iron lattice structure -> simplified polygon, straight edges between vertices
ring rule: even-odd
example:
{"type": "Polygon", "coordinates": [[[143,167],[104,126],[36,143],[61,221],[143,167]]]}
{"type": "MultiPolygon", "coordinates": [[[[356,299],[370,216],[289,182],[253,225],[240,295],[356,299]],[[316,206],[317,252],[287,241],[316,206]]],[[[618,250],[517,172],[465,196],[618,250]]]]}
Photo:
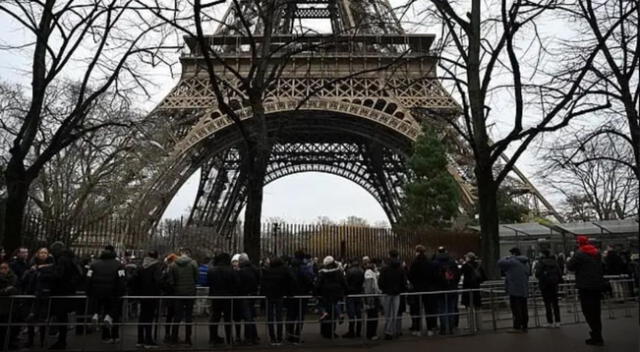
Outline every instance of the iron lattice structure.
{"type": "MultiPolygon", "coordinates": [[[[450,114],[460,109],[435,76],[436,59],[428,52],[434,35],[405,34],[387,0],[354,1],[350,0],[282,0],[282,10],[273,13],[274,31],[270,37],[271,45],[306,46],[316,50],[302,50],[288,57],[281,73],[271,81],[263,101],[270,132],[274,141],[265,184],[294,173],[313,171],[329,173],[351,180],[365,189],[380,203],[392,224],[398,220],[403,187],[411,177],[405,165],[413,142],[421,132],[421,123],[427,121],[423,112],[450,114]],[[329,20],[332,35],[303,32],[294,24],[308,18],[329,20]]],[[[149,164],[150,183],[136,201],[139,219],[145,219],[151,225],[156,223],[179,188],[196,170],[201,169],[199,188],[189,219],[190,224],[212,227],[218,234],[229,235],[246,200],[246,177],[241,158],[243,145],[241,136],[233,121],[220,110],[203,63],[204,59],[194,38],[184,38],[189,50],[181,56],[182,74],[178,84],[152,113],[159,127],[149,147],[161,150],[149,164]]],[[[241,74],[247,74],[252,68],[251,43],[261,43],[265,29],[255,5],[256,0],[238,2],[241,7],[230,6],[215,34],[205,38],[218,57],[214,69],[229,101],[237,100],[236,112],[243,121],[252,118],[251,108],[243,105],[242,90],[236,75],[228,71],[229,66],[241,74]]],[[[448,133],[445,137],[451,147],[449,170],[462,190],[464,207],[471,208],[475,201],[472,157],[455,135],[448,133]]],[[[524,198],[544,214],[555,213],[552,208],[522,174],[517,171],[513,179],[524,198]]]]}

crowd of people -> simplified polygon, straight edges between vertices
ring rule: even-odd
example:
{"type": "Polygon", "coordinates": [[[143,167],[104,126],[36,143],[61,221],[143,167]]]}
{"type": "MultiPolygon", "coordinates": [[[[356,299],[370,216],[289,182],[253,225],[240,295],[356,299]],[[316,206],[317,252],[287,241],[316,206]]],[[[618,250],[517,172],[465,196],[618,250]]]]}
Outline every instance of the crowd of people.
{"type": "MultiPolygon", "coordinates": [[[[68,313],[89,318],[80,327],[101,326],[102,343],[118,343],[120,337],[123,296],[128,295],[128,302],[136,302],[138,315],[137,348],[157,348],[155,326],[161,326],[164,333],[163,343],[192,345],[194,306],[199,286],[206,286],[210,297],[209,342],[213,345],[237,343],[256,344],[260,342],[256,321],[258,306],[265,311],[270,344],[300,343],[306,314],[312,309],[318,313],[321,335],[325,338],[364,338],[377,341],[379,316],[383,317],[383,338],[390,341],[402,335],[402,317],[406,312],[412,317],[410,330],[413,335],[451,335],[458,329],[460,304],[468,309],[476,309],[482,306],[482,297],[478,289],[487,277],[477,256],[469,251],[462,260],[456,260],[441,246],[430,256],[423,245],[416,246],[414,259],[403,261],[393,249],[384,259],[364,257],[340,261],[329,255],[321,260],[298,250],[293,256],[264,258],[256,266],[245,253],[234,254],[220,253],[198,265],[186,247],[164,256],[151,250],[140,260],[127,255],[119,259],[113,246],[106,246],[97,258],[79,259],[59,241],[46,248],[39,248],[31,258],[27,248],[19,248],[10,259],[0,263],[0,299],[12,299],[11,304],[0,303],[0,345],[18,349],[21,334],[26,336],[24,347],[45,346],[47,327],[57,330],[57,340],[48,349],[67,349],[68,313]],[[337,326],[347,321],[348,331],[341,336],[336,333],[337,326]],[[10,298],[15,294],[33,295],[36,299],[10,298]],[[87,295],[87,300],[72,297],[82,291],[87,295]],[[185,331],[180,338],[181,324],[185,331]]],[[[547,327],[560,327],[558,292],[566,268],[574,272],[583,312],[591,330],[591,336],[586,342],[593,345],[603,345],[600,305],[602,292],[608,289],[604,274],[622,267],[614,250],[609,248],[605,257],[583,236],[578,236],[578,248],[566,262],[544,250],[533,266],[517,247],[510,250],[511,255],[499,260],[497,265],[505,278],[505,286],[513,316],[513,332],[526,333],[528,328],[529,277],[533,274],[537,279],[546,310],[547,327]]],[[[636,265],[624,270],[638,270],[636,265]]]]}

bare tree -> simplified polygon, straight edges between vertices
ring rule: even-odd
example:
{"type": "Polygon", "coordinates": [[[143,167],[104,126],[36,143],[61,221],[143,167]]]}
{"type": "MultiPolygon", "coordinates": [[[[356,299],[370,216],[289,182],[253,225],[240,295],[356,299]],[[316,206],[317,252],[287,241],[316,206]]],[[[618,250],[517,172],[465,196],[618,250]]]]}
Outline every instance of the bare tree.
{"type": "Polygon", "coordinates": [[[577,153],[571,156],[571,162],[579,164],[588,164],[595,161],[616,161],[629,168],[634,174],[636,179],[640,182],[640,44],[638,38],[638,31],[640,12],[640,6],[637,1],[574,0],[563,2],[560,8],[570,21],[577,24],[578,35],[575,40],[567,43],[568,49],[574,52],[591,50],[595,47],[601,47],[601,53],[594,61],[585,79],[591,91],[598,99],[610,102],[612,106],[596,119],[595,128],[588,133],[583,133],[577,146],[577,153]],[[598,144],[602,137],[614,140],[617,145],[626,144],[625,151],[629,153],[620,157],[613,155],[585,155],[579,151],[584,148],[591,149],[588,144],[598,144]]]}
{"type": "Polygon", "coordinates": [[[485,268],[491,277],[497,277],[498,273],[495,264],[499,254],[497,194],[499,187],[513,169],[514,165],[536,137],[545,132],[554,131],[566,126],[571,119],[604,108],[600,105],[588,103],[584,98],[589,94],[582,86],[583,80],[598,53],[600,46],[579,54],[581,63],[550,78],[543,72],[545,54],[552,50],[551,42],[542,37],[538,27],[555,5],[555,0],[542,1],[534,4],[524,0],[506,1],[487,3],[477,0],[472,0],[469,8],[454,1],[432,0],[424,15],[437,18],[442,28],[440,44],[436,49],[444,81],[448,81],[462,106],[461,119],[457,113],[446,116],[434,114],[436,118],[445,120],[460,134],[472,152],[474,159],[474,171],[478,193],[479,217],[482,234],[482,255],[485,268]],[[499,122],[509,130],[498,137],[490,131],[496,118],[491,113],[493,108],[498,111],[507,100],[513,107],[501,111],[499,122]],[[504,153],[511,151],[510,159],[505,159],[504,153]],[[529,60],[533,55],[539,60],[529,60]]]}
{"type": "MultiPolygon", "coordinates": [[[[274,138],[269,135],[265,109],[265,104],[269,91],[274,89],[273,84],[282,74],[294,55],[305,52],[317,51],[335,47],[339,32],[332,37],[317,36],[314,40],[305,40],[317,32],[302,26],[296,29],[296,33],[289,36],[280,34],[292,32],[292,28],[281,28],[277,22],[278,14],[285,12],[290,5],[288,1],[278,0],[220,1],[177,1],[169,8],[157,0],[152,7],[147,2],[139,1],[140,5],[152,11],[156,16],[186,35],[187,40],[195,41],[195,55],[202,57],[202,64],[208,75],[210,84],[218,109],[232,121],[242,137],[242,170],[246,176],[247,201],[244,217],[244,247],[250,258],[260,258],[260,235],[264,181],[274,138]],[[225,41],[215,42],[222,36],[233,36],[244,48],[242,53],[251,58],[250,65],[236,65],[228,61],[224,54],[225,41]],[[227,23],[216,19],[216,10],[228,3],[227,13],[233,14],[234,21],[227,23]],[[207,35],[204,30],[213,24],[218,26],[217,35],[207,35]],[[242,119],[242,108],[249,108],[251,119],[242,119]]],[[[344,79],[368,72],[385,69],[386,65],[353,73],[344,79]]],[[[305,104],[304,100],[299,102],[298,109],[305,104]]],[[[334,84],[341,79],[337,79],[326,84],[334,84]]],[[[312,91],[307,98],[312,97],[316,92],[312,91]]],[[[293,27],[295,23],[288,23],[287,26],[293,27]]],[[[317,92],[326,87],[317,87],[317,92]]]]}
{"type": "Polygon", "coordinates": [[[28,42],[2,48],[6,50],[30,50],[32,55],[29,73],[31,84],[27,106],[9,146],[9,156],[4,171],[6,187],[6,207],[3,220],[5,224],[4,246],[10,250],[20,245],[22,223],[30,187],[47,163],[63,150],[82,138],[98,130],[112,126],[128,125],[127,121],[112,120],[99,122],[88,118],[98,98],[107,92],[122,93],[133,86],[140,86],[148,81],[138,71],[140,63],[148,62],[163,45],[164,38],[157,25],[142,16],[132,1],[73,1],[61,2],[48,0],[35,2],[12,1],[0,3],[0,13],[30,36],[28,42]],[[64,109],[55,120],[47,120],[47,96],[56,96],[57,83],[66,76],[74,76],[78,82],[75,101],[64,109]],[[41,145],[38,153],[34,156],[34,145],[42,125],[51,130],[51,138],[41,145]]]}
{"type": "Polygon", "coordinates": [[[603,220],[622,219],[638,215],[638,207],[639,193],[638,182],[631,168],[627,167],[624,163],[633,163],[633,154],[628,144],[620,144],[610,135],[603,134],[596,138],[592,138],[590,143],[584,144],[579,133],[575,139],[552,147],[544,157],[546,161],[543,170],[543,178],[547,184],[565,196],[567,209],[570,218],[583,221],[592,220],[603,220]]]}

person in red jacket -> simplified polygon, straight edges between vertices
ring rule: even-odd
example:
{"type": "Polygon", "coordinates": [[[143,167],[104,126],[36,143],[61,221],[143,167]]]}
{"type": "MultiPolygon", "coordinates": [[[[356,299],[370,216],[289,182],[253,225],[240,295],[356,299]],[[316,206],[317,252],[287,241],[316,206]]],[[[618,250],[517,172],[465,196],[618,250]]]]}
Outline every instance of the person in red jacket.
{"type": "Polygon", "coordinates": [[[586,340],[586,344],[593,345],[602,346],[604,343],[602,335],[601,310],[601,301],[602,293],[605,289],[607,284],[603,276],[604,270],[600,253],[596,247],[590,244],[587,236],[578,236],[577,240],[579,248],[567,263],[567,269],[575,273],[575,280],[579,295],[582,310],[586,320],[591,330],[590,334],[590,338],[586,340]]]}

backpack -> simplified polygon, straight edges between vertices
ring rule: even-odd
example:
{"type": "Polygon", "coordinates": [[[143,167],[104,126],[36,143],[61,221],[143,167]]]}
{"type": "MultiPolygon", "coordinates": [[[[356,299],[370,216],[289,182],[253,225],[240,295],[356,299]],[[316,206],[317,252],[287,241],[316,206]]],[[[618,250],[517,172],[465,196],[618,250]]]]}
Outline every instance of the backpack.
{"type": "Polygon", "coordinates": [[[455,263],[447,263],[442,266],[441,272],[441,276],[447,286],[452,286],[457,285],[457,267],[455,263]]]}
{"type": "Polygon", "coordinates": [[[554,285],[561,283],[562,279],[562,278],[559,271],[557,266],[551,266],[545,265],[543,266],[542,275],[542,280],[545,284],[549,284],[554,285]]]}

